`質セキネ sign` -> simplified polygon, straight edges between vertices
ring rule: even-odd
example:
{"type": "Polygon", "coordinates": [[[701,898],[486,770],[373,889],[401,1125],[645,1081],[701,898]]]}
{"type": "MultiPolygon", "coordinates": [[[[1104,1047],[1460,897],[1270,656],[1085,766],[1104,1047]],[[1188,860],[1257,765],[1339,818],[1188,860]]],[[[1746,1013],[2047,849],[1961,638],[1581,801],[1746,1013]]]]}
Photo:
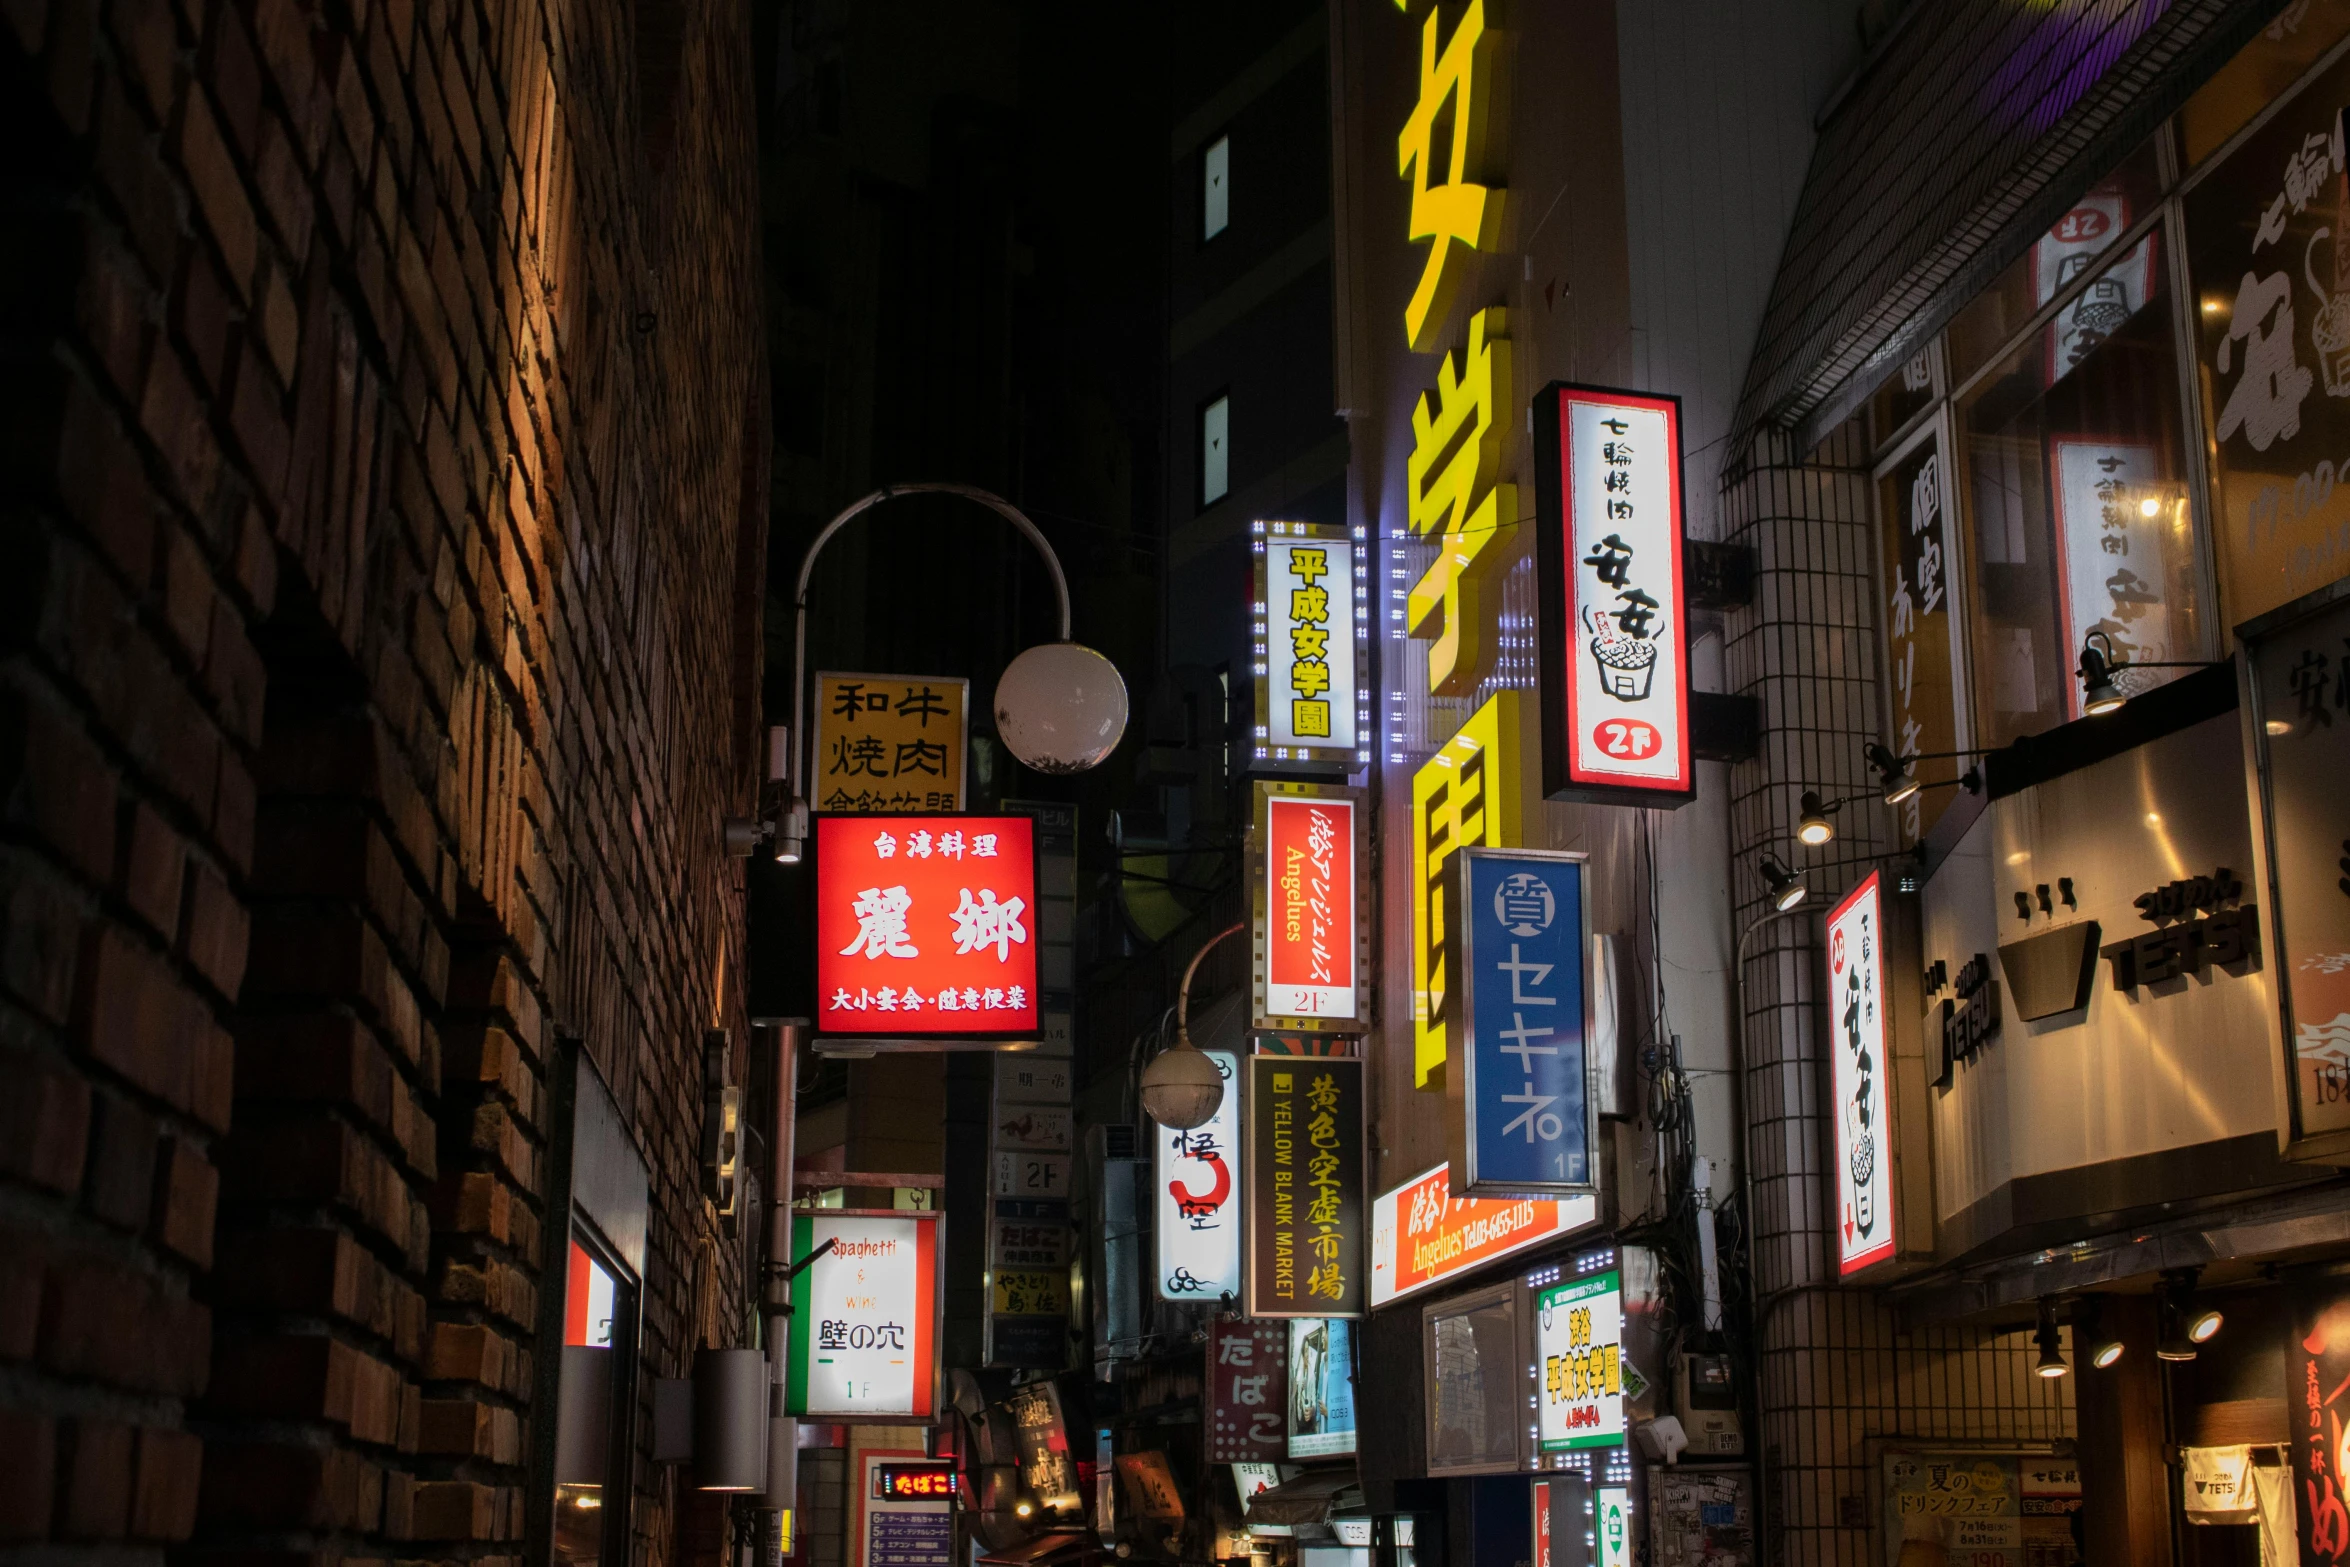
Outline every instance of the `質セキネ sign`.
{"type": "Polygon", "coordinates": [[[1263,1031],[1359,1031],[1366,1022],[1368,987],[1362,982],[1367,946],[1359,899],[1365,855],[1367,806],[1361,792],[1340,787],[1283,781],[1257,783],[1252,861],[1255,879],[1252,1001],[1254,1027],[1263,1031]]]}
{"type": "Polygon", "coordinates": [[[968,680],[819,671],[815,678],[817,700],[814,755],[810,759],[808,798],[816,812],[951,812],[963,810],[968,721],[968,680]]]}
{"type": "Polygon", "coordinates": [[[1361,611],[1367,588],[1368,553],[1357,535],[1341,525],[1261,520],[1253,524],[1257,714],[1254,751],[1257,760],[1316,762],[1354,769],[1368,764],[1369,695],[1367,622],[1361,611]]]}
{"type": "Polygon", "coordinates": [[[1896,1255],[1896,1223],[1893,1205],[1890,1094],[1880,876],[1873,870],[1833,908],[1827,925],[1828,1009],[1835,1161],[1828,1178],[1839,1195],[1835,1237],[1840,1275],[1848,1275],[1896,1255]]]}
{"type": "Polygon", "coordinates": [[[877,1421],[928,1422],[936,1417],[940,1343],[937,1327],[940,1298],[939,1213],[835,1209],[806,1212],[792,1219],[792,1260],[806,1259],[830,1242],[830,1249],[807,1265],[794,1286],[787,1372],[788,1409],[795,1416],[835,1422],[877,1421]]]}
{"type": "Polygon", "coordinates": [[[820,816],[816,820],[817,1028],[821,1033],[922,1038],[1034,1039],[1039,1029],[1034,823],[1026,816],[894,815],[886,816],[820,816]]]}
{"type": "Polygon", "coordinates": [[[1537,445],[1537,597],[1542,686],[1543,787],[1551,797],[1669,807],[1693,797],[1677,398],[1555,383],[1537,395],[1532,416],[1537,445]]]}

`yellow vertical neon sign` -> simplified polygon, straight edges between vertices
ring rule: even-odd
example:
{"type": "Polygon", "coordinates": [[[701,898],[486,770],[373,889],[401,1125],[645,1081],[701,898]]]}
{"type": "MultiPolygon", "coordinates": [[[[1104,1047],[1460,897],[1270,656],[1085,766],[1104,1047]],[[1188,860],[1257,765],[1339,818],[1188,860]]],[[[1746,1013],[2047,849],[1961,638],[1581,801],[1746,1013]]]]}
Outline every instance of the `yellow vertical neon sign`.
{"type": "Polygon", "coordinates": [[[1512,846],[1522,843],[1522,766],[1519,692],[1504,689],[1491,696],[1416,772],[1413,782],[1413,873],[1412,896],[1414,1049],[1414,1085],[1426,1088],[1447,1058],[1447,971],[1442,891],[1443,868],[1455,849],[1467,846],[1512,846]]]}
{"type": "Polygon", "coordinates": [[[1429,653],[1428,689],[1455,696],[1471,690],[1483,660],[1485,622],[1479,588],[1503,552],[1492,548],[1504,530],[1513,528],[1517,518],[1515,486],[1496,482],[1501,466],[1513,367],[1505,310],[1494,306],[1471,318],[1466,352],[1448,352],[1439,363],[1436,387],[1420,397],[1412,415],[1414,445],[1407,462],[1407,516],[1414,533],[1437,540],[1438,555],[1407,597],[1407,628],[1413,636],[1435,639],[1429,653]]]}
{"type": "Polygon", "coordinates": [[[1449,41],[1438,51],[1439,8],[1432,6],[1422,28],[1419,97],[1398,140],[1398,173],[1413,182],[1408,238],[1432,240],[1421,277],[1405,310],[1406,339],[1413,351],[1428,352],[1433,333],[1443,322],[1469,263],[1466,251],[1494,248],[1500,234],[1506,191],[1482,182],[1493,136],[1499,33],[1486,28],[1484,0],[1471,0],[1449,41]],[[1448,153],[1443,170],[1434,167],[1438,120],[1447,103],[1452,106],[1448,153]]]}

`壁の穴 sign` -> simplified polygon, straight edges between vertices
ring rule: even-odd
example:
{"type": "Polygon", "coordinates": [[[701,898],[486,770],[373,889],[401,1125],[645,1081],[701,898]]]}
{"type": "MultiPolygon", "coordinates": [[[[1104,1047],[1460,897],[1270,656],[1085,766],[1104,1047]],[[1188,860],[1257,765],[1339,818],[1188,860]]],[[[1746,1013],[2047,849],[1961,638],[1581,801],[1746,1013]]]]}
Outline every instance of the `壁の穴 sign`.
{"type": "Polygon", "coordinates": [[[1678,400],[1672,397],[1554,383],[1536,396],[1533,417],[1537,446],[1537,594],[1544,696],[1542,719],[1544,790],[1553,798],[1666,807],[1685,803],[1695,793],[1688,721],[1687,635],[1683,577],[1678,400]]]}
{"type": "Polygon", "coordinates": [[[968,717],[968,681],[963,679],[820,672],[816,675],[816,729],[807,796],[817,812],[952,813],[963,809],[968,717]]]}
{"type": "Polygon", "coordinates": [[[1365,851],[1367,806],[1361,791],[1313,784],[1261,780],[1257,785],[1251,864],[1255,883],[1252,998],[1254,1027],[1264,1031],[1357,1031],[1366,1022],[1369,987],[1362,982],[1368,943],[1359,900],[1365,851]]]}
{"type": "Polygon", "coordinates": [[[940,1299],[938,1212],[818,1210],[793,1217],[792,1258],[803,1260],[830,1241],[831,1249],[810,1263],[795,1284],[787,1372],[788,1410],[796,1416],[834,1422],[880,1421],[929,1422],[936,1414],[940,1339],[936,1330],[940,1299]]]}
{"type": "Polygon", "coordinates": [[[1366,1309],[1362,1064],[1357,1059],[1254,1056],[1247,1061],[1248,1156],[1245,1314],[1261,1318],[1360,1316],[1366,1309]]]}
{"type": "Polygon", "coordinates": [[[1889,1069],[1886,1031],[1883,929],[1879,873],[1872,871],[1830,913],[1827,930],[1828,994],[1835,1162],[1829,1178],[1840,1195],[1835,1231],[1840,1274],[1848,1275],[1895,1255],[1896,1241],[1891,1173],[1889,1069]]]}
{"type": "Polygon", "coordinates": [[[1596,1192],[1596,1108],[1590,1089],[1585,961],[1589,948],[1582,854],[1516,849],[1463,848],[1450,857],[1448,931],[1458,943],[1447,1077],[1451,1163],[1461,1195],[1566,1197],[1596,1192]]]}

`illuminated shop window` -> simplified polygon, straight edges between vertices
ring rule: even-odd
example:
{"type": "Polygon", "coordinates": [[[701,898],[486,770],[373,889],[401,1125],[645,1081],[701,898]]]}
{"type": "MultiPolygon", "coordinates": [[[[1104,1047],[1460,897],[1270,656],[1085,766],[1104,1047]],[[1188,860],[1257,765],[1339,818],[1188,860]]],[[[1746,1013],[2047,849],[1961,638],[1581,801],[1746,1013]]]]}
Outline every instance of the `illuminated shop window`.
{"type": "Polygon", "coordinates": [[[582,1228],[570,1238],[564,1301],[564,1332],[556,1420],[556,1486],[552,1557],[557,1564],[592,1567],[607,1559],[625,1563],[629,1393],[634,1381],[635,1284],[598,1240],[582,1228]]]}

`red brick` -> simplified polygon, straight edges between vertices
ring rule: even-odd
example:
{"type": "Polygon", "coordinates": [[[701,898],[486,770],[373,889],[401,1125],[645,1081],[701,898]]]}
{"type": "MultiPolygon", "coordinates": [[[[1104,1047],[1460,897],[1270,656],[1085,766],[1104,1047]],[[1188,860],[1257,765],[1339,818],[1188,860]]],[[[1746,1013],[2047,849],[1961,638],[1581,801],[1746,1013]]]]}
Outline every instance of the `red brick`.
{"type": "Polygon", "coordinates": [[[112,417],[83,382],[77,379],[69,386],[57,468],[59,488],[72,515],[88,530],[105,556],[131,583],[143,586],[152,575],[158,499],[148,485],[138,455],[123,438],[112,417]]]}
{"type": "Polygon", "coordinates": [[[216,793],[212,824],[215,846],[230,868],[242,874],[251,870],[254,847],[256,793],[252,773],[235,747],[223,746],[219,754],[216,793]]]}
{"type": "MultiPolygon", "coordinates": [[[[115,78],[110,73],[100,79],[96,116],[98,128],[94,172],[101,186],[112,195],[138,254],[152,278],[170,278],[182,243],[177,220],[178,202],[147,122],[115,78]]],[[[94,10],[93,6],[81,5],[69,9],[94,10]]]]}
{"type": "Polygon", "coordinates": [[[63,1421],[58,1443],[61,1478],[56,1533],[66,1539],[97,1540],[122,1538],[128,1523],[134,1445],[131,1427],[116,1422],[85,1418],[63,1421]]]}
{"type": "Polygon", "coordinates": [[[189,864],[184,927],[180,934],[180,952],[224,997],[234,999],[239,993],[247,961],[249,933],[248,914],[222,877],[207,862],[196,861],[189,864]]]}
{"type": "Polygon", "coordinates": [[[214,625],[215,603],[219,596],[209,564],[193,537],[184,531],[174,530],[168,539],[164,552],[164,607],[166,623],[188,663],[199,670],[205,666],[214,625]]]}
{"type": "Polygon", "coordinates": [[[190,1432],[147,1426],[136,1432],[136,1455],[129,1532],[135,1539],[171,1542],[185,1540],[194,1531],[204,1444],[190,1432]]]}
{"type": "Polygon", "coordinates": [[[231,334],[237,325],[237,308],[210,253],[198,247],[187,248],[171,299],[170,324],[194,359],[197,375],[205,386],[217,392],[224,384],[231,334]]]}
{"type": "Polygon", "coordinates": [[[51,1417],[25,1410],[0,1408],[0,1452],[8,1456],[0,1465],[0,1540],[33,1541],[45,1539],[50,1532],[56,1489],[56,1434],[51,1417]]]}
{"type": "Polygon", "coordinates": [[[315,1448],[213,1441],[205,1445],[199,1519],[222,1525],[321,1529],[337,1527],[356,1512],[357,1460],[351,1453],[315,1448]]]}
{"type": "Polygon", "coordinates": [[[219,475],[219,451],[207,423],[205,407],[175,354],[165,352],[151,355],[146,389],[140,404],[140,426],[162,451],[168,471],[177,479],[180,499],[191,511],[202,512],[210,505],[219,475]]]}
{"type": "Polygon", "coordinates": [[[99,752],[72,721],[52,707],[20,690],[0,688],[0,817],[29,828],[68,864],[101,885],[111,881],[114,870],[114,781],[99,752]]]}
{"type": "Polygon", "coordinates": [[[213,599],[213,619],[204,671],[206,682],[220,708],[221,722],[230,735],[248,746],[261,742],[266,682],[264,666],[246,633],[241,614],[224,594],[213,599]]]}
{"type": "Polygon", "coordinates": [[[93,925],[84,946],[76,1008],[76,1036],[95,1057],[136,1084],[177,1106],[187,1105],[195,1034],[209,1022],[193,995],[180,986],[161,962],[110,925],[93,925]]]}
{"type": "Polygon", "coordinates": [[[235,1051],[232,1037],[227,1030],[214,1025],[199,1031],[191,1065],[190,1112],[204,1125],[219,1134],[229,1131],[233,1110],[235,1051]]]}
{"type": "Polygon", "coordinates": [[[0,1077],[9,1088],[0,1098],[0,1173],[67,1195],[79,1189],[86,1157],[92,1112],[89,1085],[61,1064],[14,1050],[0,1050],[0,1077]]]}
{"type": "Polygon", "coordinates": [[[83,930],[80,907],[66,895],[62,881],[52,871],[18,854],[0,854],[0,985],[20,1000],[33,1014],[62,1026],[71,1016],[83,930]]]}
{"type": "Polygon", "coordinates": [[[154,1194],[158,1128],[156,1120],[117,1094],[101,1091],[95,1097],[95,1130],[86,1199],[90,1211],[104,1223],[135,1233],[146,1227],[154,1194]]]}
{"type": "Polygon", "coordinates": [[[259,245],[251,204],[205,94],[192,92],[184,96],[175,151],[194,196],[196,206],[220,250],[232,289],[243,299],[252,283],[259,245]]]}
{"type": "Polygon", "coordinates": [[[180,922],[186,849],[179,838],[146,802],[133,802],[125,811],[126,830],[122,834],[123,864],[118,883],[127,901],[152,931],[168,939],[177,933],[180,922]]]}
{"type": "MultiPolygon", "coordinates": [[[[23,1361],[32,1359],[38,1346],[43,1292],[49,1257],[45,1244],[26,1234],[0,1234],[0,1254],[8,1258],[8,1266],[0,1271],[0,1361],[23,1361]]],[[[7,1452],[6,1444],[0,1442],[0,1452],[7,1452]]]]}
{"type": "Polygon", "coordinates": [[[261,111],[261,74],[238,7],[223,7],[217,14],[198,68],[220,109],[219,122],[232,138],[245,163],[251,162],[256,148],[261,111]]]}
{"type": "Polygon", "coordinates": [[[290,442],[281,396],[260,355],[249,347],[234,355],[229,422],[263,495],[278,495],[285,481],[290,442]]]}
{"type": "Polygon", "coordinates": [[[493,1532],[495,1492],[489,1487],[462,1481],[436,1481],[417,1484],[413,1498],[412,1535],[416,1540],[453,1541],[491,1538],[493,1532]]]}
{"type": "Polygon", "coordinates": [[[86,242],[84,248],[84,269],[80,289],[79,316],[94,356],[123,398],[136,398],[143,384],[145,358],[150,337],[147,288],[127,254],[104,242],[86,242]]]}
{"type": "Polygon", "coordinates": [[[156,1171],[154,1204],[156,1239],[167,1249],[200,1268],[208,1268],[212,1262],[214,1221],[220,1184],[218,1172],[195,1145],[180,1137],[167,1138],[156,1171]]]}
{"type": "Polygon", "coordinates": [[[141,91],[149,115],[158,126],[167,120],[173,103],[178,69],[177,22],[168,0],[115,0],[109,9],[109,24],[123,58],[130,68],[129,78],[141,91]]]}

